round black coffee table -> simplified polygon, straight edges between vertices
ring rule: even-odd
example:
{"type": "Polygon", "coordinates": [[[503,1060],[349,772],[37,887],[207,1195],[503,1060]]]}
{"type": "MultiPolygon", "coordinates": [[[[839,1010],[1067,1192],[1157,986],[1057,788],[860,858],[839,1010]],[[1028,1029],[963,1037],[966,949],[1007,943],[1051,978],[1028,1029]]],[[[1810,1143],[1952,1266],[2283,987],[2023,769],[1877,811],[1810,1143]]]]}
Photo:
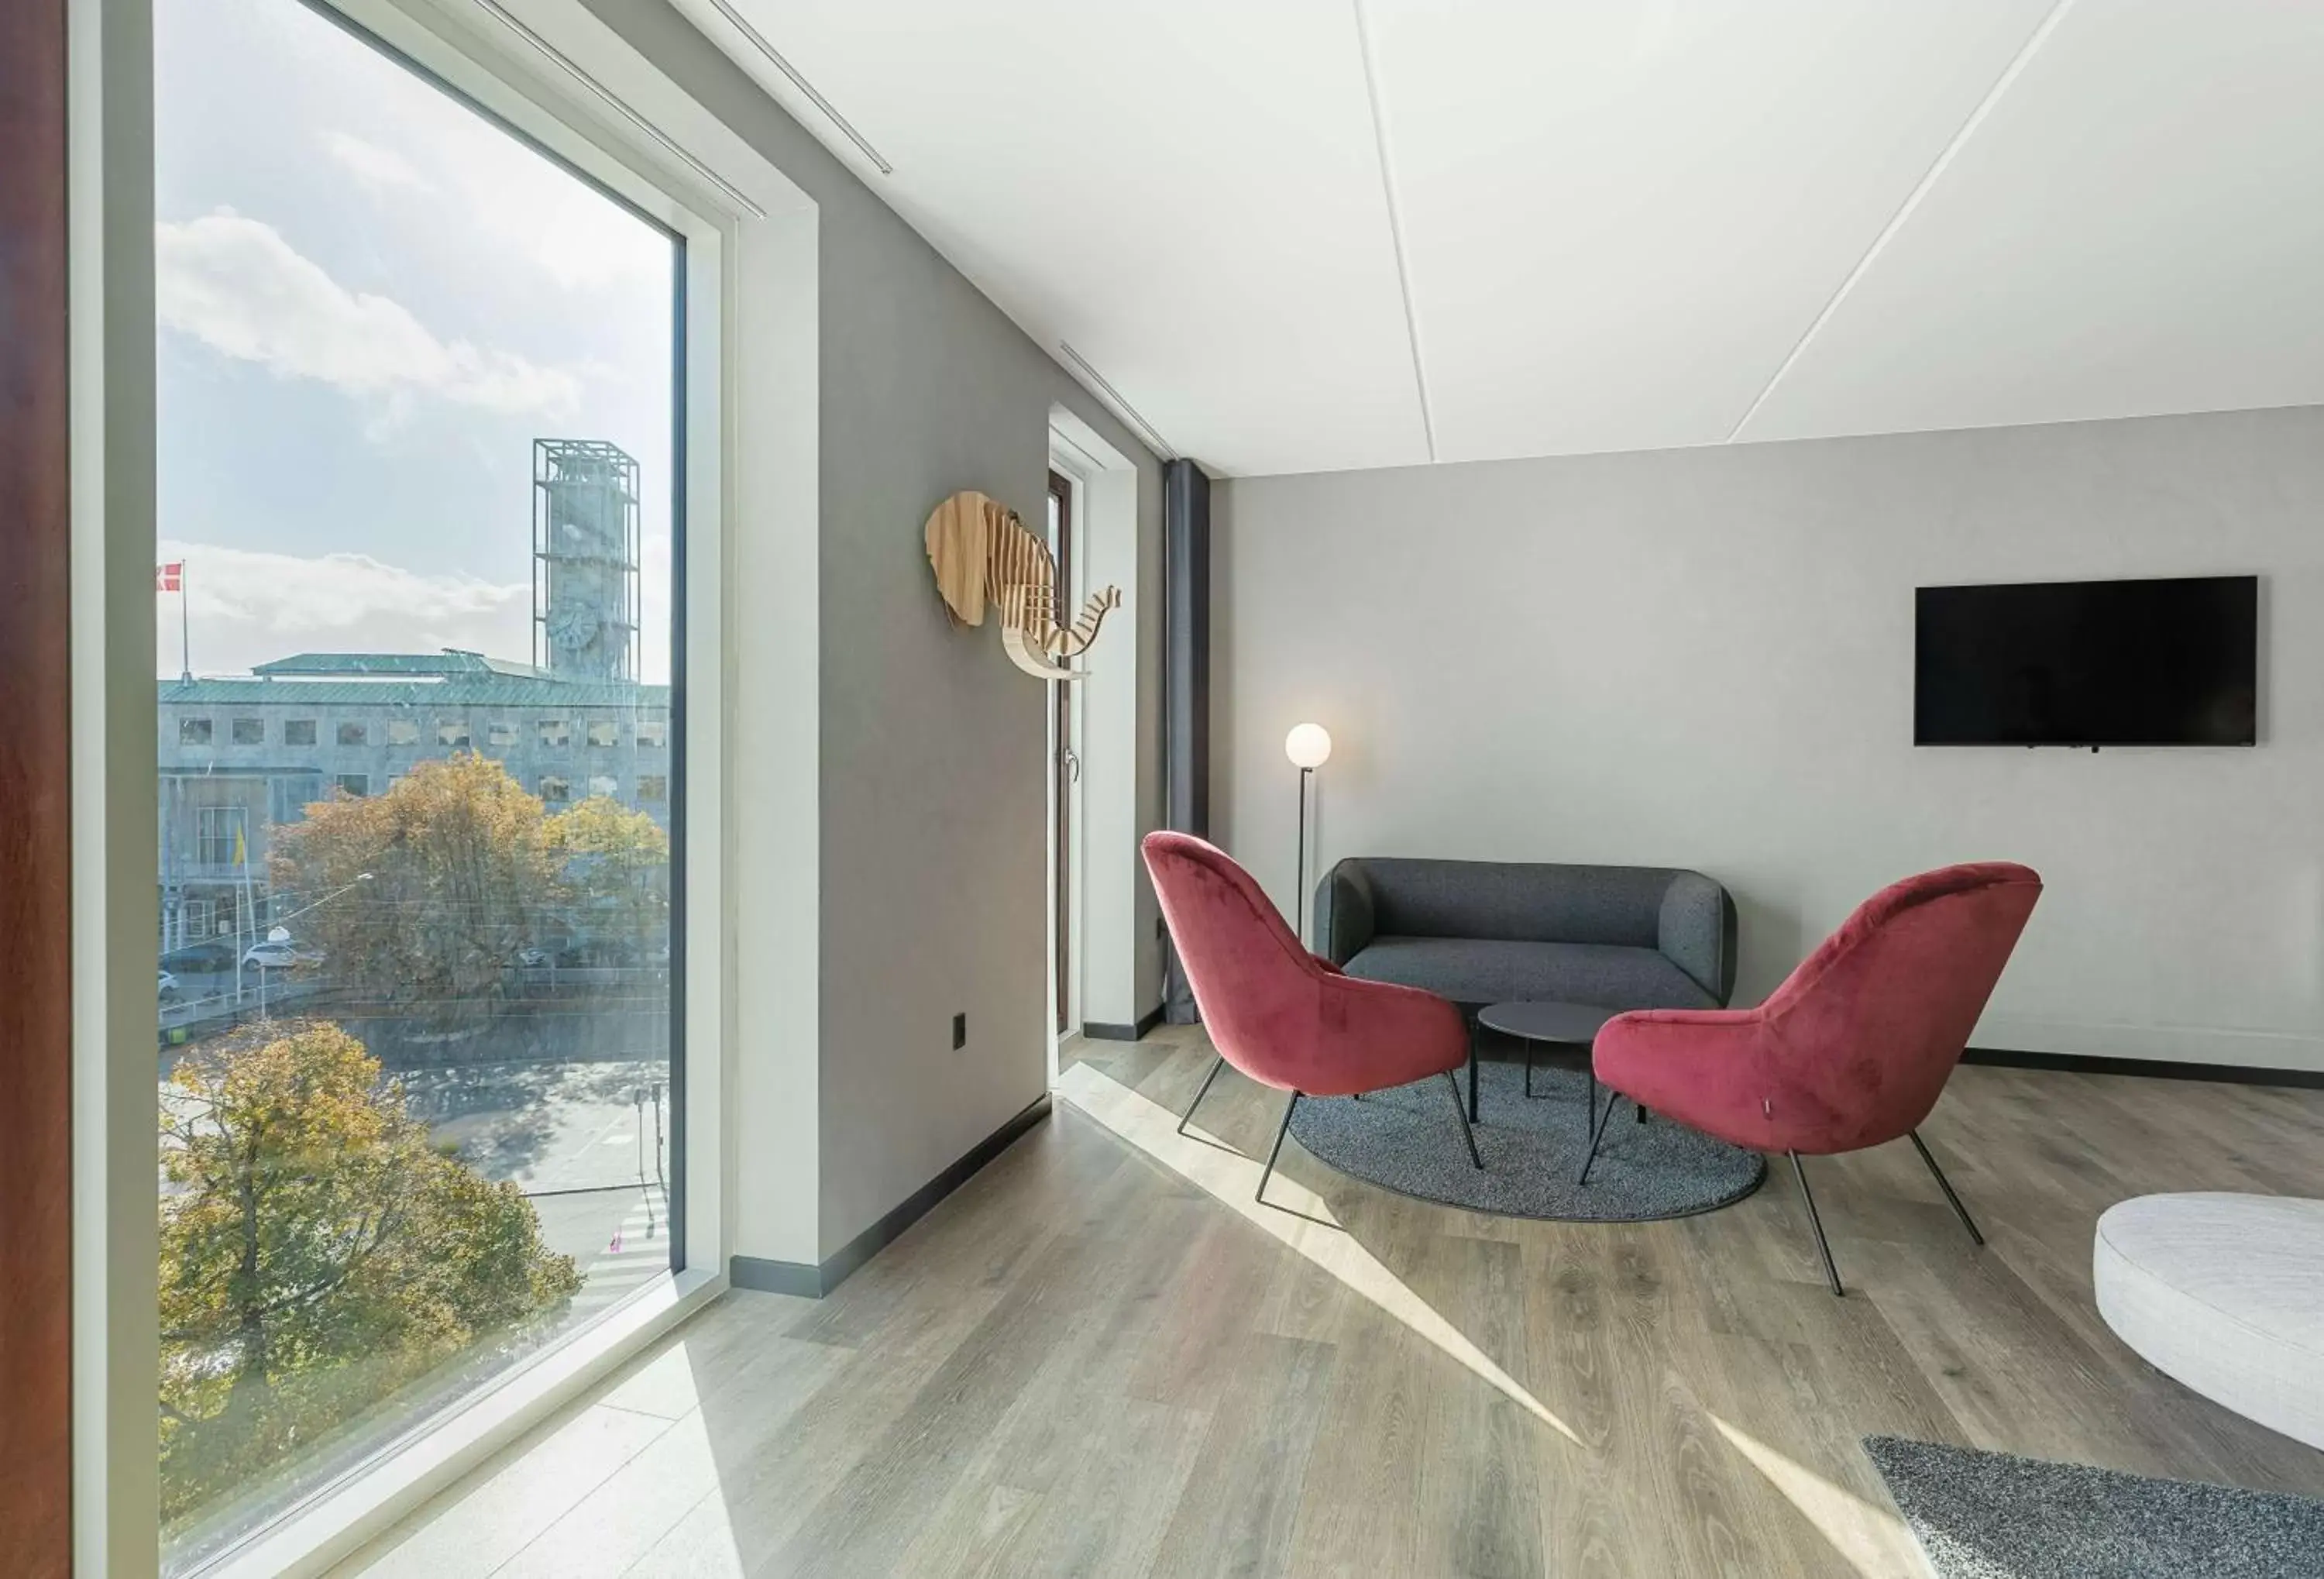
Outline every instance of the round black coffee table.
{"type": "MultiPolygon", "coordinates": [[[[1598,1031],[1621,1011],[1593,1005],[1553,1002],[1513,1002],[1492,1004],[1478,1012],[1479,1024],[1525,1041],[1526,1048],[1525,1095],[1530,1098],[1536,1046],[1544,1044],[1579,1047],[1587,1056],[1598,1031]]],[[[1597,1088],[1593,1067],[1590,1067],[1589,1102],[1585,1109],[1585,1130],[1595,1122],[1597,1088]]],[[[1471,1105],[1474,1113],[1477,1089],[1477,1061],[1472,1043],[1469,1067],[1471,1105]]]]}

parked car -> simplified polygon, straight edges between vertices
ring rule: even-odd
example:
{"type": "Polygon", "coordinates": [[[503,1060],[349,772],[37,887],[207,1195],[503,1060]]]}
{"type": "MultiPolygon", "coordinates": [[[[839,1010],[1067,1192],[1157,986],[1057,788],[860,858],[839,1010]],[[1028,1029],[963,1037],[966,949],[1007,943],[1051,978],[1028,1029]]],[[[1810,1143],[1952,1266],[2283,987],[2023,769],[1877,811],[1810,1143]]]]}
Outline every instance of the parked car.
{"type": "Polygon", "coordinates": [[[243,961],[245,966],[261,966],[272,969],[286,969],[299,964],[313,962],[320,956],[309,952],[300,950],[290,941],[268,939],[253,945],[244,953],[243,961]]]}
{"type": "Polygon", "coordinates": [[[168,969],[158,970],[158,979],[157,998],[166,1000],[176,996],[180,989],[177,978],[168,969]]]}
{"type": "Polygon", "coordinates": [[[162,954],[159,960],[160,969],[174,974],[210,974],[232,971],[235,962],[235,945],[229,939],[216,939],[183,946],[162,954]]]}

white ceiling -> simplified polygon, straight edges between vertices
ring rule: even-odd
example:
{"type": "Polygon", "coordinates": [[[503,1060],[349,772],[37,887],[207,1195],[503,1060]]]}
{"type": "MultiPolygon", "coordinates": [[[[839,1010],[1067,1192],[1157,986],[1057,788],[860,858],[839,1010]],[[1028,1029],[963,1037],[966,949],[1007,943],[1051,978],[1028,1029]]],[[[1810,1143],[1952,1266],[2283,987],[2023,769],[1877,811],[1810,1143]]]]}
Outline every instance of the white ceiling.
{"type": "Polygon", "coordinates": [[[1230,476],[2324,402],[2324,5],[2310,0],[678,0],[705,31],[1037,338],[1076,350],[1172,448],[1230,476]],[[894,168],[883,173],[742,29],[739,15],[894,168]]]}

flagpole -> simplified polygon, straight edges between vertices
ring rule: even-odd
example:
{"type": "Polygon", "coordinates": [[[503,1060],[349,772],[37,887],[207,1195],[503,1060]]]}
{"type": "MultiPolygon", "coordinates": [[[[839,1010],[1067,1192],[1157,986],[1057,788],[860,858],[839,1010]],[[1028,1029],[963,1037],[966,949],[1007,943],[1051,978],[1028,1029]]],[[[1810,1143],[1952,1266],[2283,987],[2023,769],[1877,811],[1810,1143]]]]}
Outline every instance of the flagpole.
{"type": "Polygon", "coordinates": [[[188,565],[180,560],[179,577],[181,607],[181,679],[189,683],[193,679],[190,666],[189,618],[187,583],[188,565]]]}

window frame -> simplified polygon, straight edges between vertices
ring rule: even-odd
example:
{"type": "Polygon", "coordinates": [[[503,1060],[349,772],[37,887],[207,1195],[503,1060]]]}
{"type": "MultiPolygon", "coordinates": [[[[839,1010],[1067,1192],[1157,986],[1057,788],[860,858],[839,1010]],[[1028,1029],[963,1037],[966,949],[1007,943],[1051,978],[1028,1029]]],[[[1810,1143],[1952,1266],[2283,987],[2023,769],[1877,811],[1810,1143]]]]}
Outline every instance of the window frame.
{"type": "Polygon", "coordinates": [[[196,864],[199,866],[221,866],[232,864],[232,842],[236,831],[243,836],[247,849],[249,825],[247,808],[237,803],[195,806],[195,834],[196,864]],[[214,845],[224,848],[227,853],[212,860],[211,854],[214,845]],[[209,828],[223,826],[224,832],[211,832],[209,828]]]}
{"type": "MultiPolygon", "coordinates": [[[[671,1140],[684,1163],[670,1225],[687,1270],[644,1288],[576,1337],[512,1367],[391,1445],[362,1470],[200,1567],[202,1579],[322,1571],[564,1405],[726,1288],[737,1151],[723,1093],[734,1085],[735,974],[729,964],[724,708],[733,489],[747,479],[761,529],[811,553],[816,539],[816,206],[795,183],[593,14],[563,0],[500,0],[487,10],[444,0],[290,0],[346,19],[687,238],[679,397],[687,426],[674,501],[672,606],[682,613],[672,663],[670,903],[680,915],[669,963],[682,1013],[671,1140]],[[743,347],[751,349],[754,450],[734,443],[743,347]]],[[[152,1572],[155,1468],[151,1418],[156,1326],[152,1142],[153,992],[139,960],[159,928],[152,741],[153,422],[151,0],[65,0],[72,37],[74,290],[106,309],[74,315],[74,750],[75,1255],[76,1548],[93,1571],[152,1572]]],[[[810,808],[817,701],[810,680],[778,685],[788,762],[783,794],[810,808]]],[[[813,1082],[813,974],[758,985],[798,995],[779,1049],[813,1082]]],[[[812,867],[816,849],[811,818],[771,853],[812,867]]],[[[785,1151],[784,1183],[815,1184],[811,1126],[807,1148],[785,1151]]],[[[785,927],[815,926],[808,883],[781,910],[785,927]]],[[[814,604],[803,591],[795,628],[812,639],[814,604]]],[[[779,1253],[796,1253],[787,1220],[773,1235],[779,1253]]]]}
{"type": "Polygon", "coordinates": [[[229,743],[235,745],[263,745],[266,742],[265,719],[262,716],[235,716],[229,720],[229,743]],[[244,725],[254,726],[252,737],[244,738],[244,725]]]}
{"type": "Polygon", "coordinates": [[[286,747],[318,748],[320,737],[318,718],[313,717],[283,720],[283,743],[286,747]],[[293,738],[293,732],[304,729],[305,739],[293,738]]]}

